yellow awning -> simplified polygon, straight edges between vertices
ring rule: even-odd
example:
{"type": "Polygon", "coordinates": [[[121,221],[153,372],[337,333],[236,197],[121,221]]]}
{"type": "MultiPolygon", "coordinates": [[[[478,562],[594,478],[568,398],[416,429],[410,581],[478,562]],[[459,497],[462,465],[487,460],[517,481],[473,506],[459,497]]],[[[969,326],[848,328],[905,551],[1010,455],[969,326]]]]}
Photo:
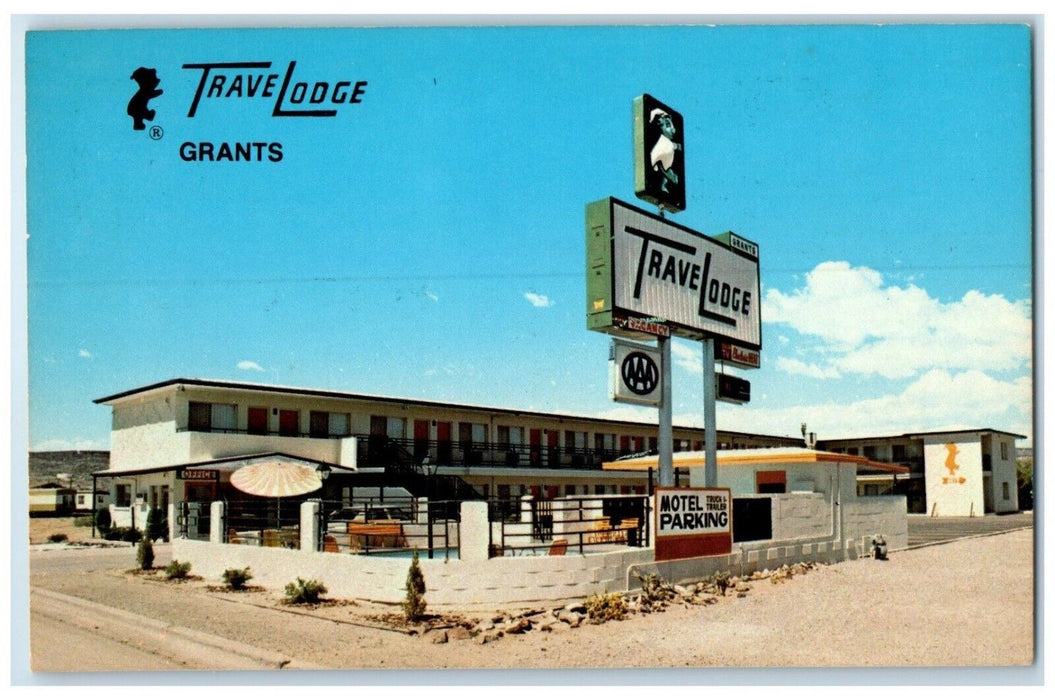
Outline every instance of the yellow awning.
{"type": "MultiPolygon", "coordinates": [[[[769,466],[779,464],[827,463],[845,464],[850,463],[866,468],[894,473],[909,473],[909,468],[871,460],[864,457],[803,448],[761,448],[738,450],[718,450],[716,454],[718,467],[761,466],[769,466]]],[[[650,455],[636,458],[603,463],[602,468],[606,470],[625,471],[644,471],[650,468],[658,469],[658,455],[650,455]]],[[[705,467],[705,453],[701,451],[685,451],[673,453],[673,465],[674,469],[701,468],[705,467]]]]}

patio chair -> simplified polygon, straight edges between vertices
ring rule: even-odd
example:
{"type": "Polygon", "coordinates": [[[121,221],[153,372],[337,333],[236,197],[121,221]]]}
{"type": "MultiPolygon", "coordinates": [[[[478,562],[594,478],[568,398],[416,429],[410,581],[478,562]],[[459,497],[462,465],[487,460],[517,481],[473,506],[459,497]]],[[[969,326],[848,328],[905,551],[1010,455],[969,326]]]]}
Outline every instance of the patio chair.
{"type": "Polygon", "coordinates": [[[336,538],[332,535],[326,534],[323,538],[323,551],[328,552],[339,553],[339,547],[336,538]]]}
{"type": "Polygon", "coordinates": [[[276,530],[263,530],[263,547],[282,547],[282,540],[280,532],[276,530]]]}
{"type": "Polygon", "coordinates": [[[552,541],[549,551],[549,556],[561,556],[565,555],[567,550],[568,540],[563,538],[561,539],[556,539],[552,541]]]}
{"type": "Polygon", "coordinates": [[[242,538],[238,535],[237,531],[233,528],[229,528],[227,535],[227,542],[231,544],[242,544],[243,542],[242,538]]]}

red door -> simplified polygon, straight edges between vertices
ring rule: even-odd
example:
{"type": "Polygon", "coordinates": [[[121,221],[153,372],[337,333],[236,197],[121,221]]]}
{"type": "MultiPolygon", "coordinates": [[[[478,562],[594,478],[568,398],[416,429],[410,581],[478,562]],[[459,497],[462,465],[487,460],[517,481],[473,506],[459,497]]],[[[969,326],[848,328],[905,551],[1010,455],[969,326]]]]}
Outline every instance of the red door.
{"type": "Polygon", "coordinates": [[[541,430],[532,428],[529,433],[530,447],[530,464],[534,467],[542,467],[541,442],[541,430]]]}
{"type": "Polygon", "coordinates": [[[429,453],[429,422],[426,420],[415,420],[413,425],[414,435],[414,452],[415,460],[420,464],[429,453]]]}
{"type": "Polygon", "coordinates": [[[299,435],[299,413],[295,410],[281,410],[279,416],[279,429],[280,435],[287,436],[295,436],[299,435]]]}
{"type": "Polygon", "coordinates": [[[441,422],[437,424],[437,453],[438,463],[443,464],[450,464],[452,460],[451,437],[451,422],[441,422]]]}
{"type": "Polygon", "coordinates": [[[257,407],[250,407],[248,410],[248,432],[251,434],[266,434],[268,431],[268,413],[267,408],[257,407]]]}

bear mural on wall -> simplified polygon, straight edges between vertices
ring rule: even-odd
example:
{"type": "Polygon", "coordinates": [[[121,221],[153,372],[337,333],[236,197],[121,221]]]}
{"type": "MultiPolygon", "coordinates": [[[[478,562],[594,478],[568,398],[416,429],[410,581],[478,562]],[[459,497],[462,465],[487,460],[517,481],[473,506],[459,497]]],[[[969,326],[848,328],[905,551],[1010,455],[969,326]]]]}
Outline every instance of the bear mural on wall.
{"type": "Polygon", "coordinates": [[[967,480],[962,476],[956,476],[960,467],[956,460],[959,451],[957,446],[953,441],[945,444],[947,454],[945,462],[945,466],[949,471],[949,476],[943,478],[941,483],[948,484],[963,484],[967,480]]]}
{"type": "Polygon", "coordinates": [[[145,121],[153,121],[156,112],[148,107],[150,100],[161,95],[163,91],[157,88],[160,82],[155,68],[138,67],[132,74],[130,78],[138,84],[139,88],[130,100],[127,107],[127,114],[133,118],[133,130],[145,130],[145,121]]]}

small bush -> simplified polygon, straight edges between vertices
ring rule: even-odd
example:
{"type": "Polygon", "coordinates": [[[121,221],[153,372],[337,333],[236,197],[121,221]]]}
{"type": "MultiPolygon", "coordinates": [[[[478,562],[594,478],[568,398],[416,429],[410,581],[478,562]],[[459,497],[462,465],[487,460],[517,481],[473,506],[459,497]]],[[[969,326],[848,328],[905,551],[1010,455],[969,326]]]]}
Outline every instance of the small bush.
{"type": "Polygon", "coordinates": [[[618,593],[605,593],[591,596],[584,602],[589,619],[597,624],[611,620],[624,620],[627,614],[627,608],[624,598],[618,593]]]}
{"type": "Polygon", "coordinates": [[[417,551],[414,550],[406,581],[406,597],[401,604],[407,621],[417,621],[425,614],[426,602],[424,598],[426,587],[422,571],[421,572],[417,551]]]}
{"type": "Polygon", "coordinates": [[[111,528],[112,522],[111,516],[108,508],[102,508],[97,511],[95,516],[96,520],[96,526],[100,533],[105,537],[111,528]]]}
{"type": "Polygon", "coordinates": [[[64,533],[53,533],[48,536],[48,542],[55,543],[59,543],[68,541],[68,536],[64,533]]]}
{"type": "Polygon", "coordinates": [[[232,590],[244,590],[247,582],[253,578],[250,572],[250,566],[243,569],[230,568],[225,570],[222,576],[224,583],[232,590]]]}
{"type": "Polygon", "coordinates": [[[139,542],[137,553],[137,561],[140,569],[145,571],[153,569],[154,561],[154,553],[151,541],[149,537],[143,537],[139,542]]]}
{"type": "Polygon", "coordinates": [[[104,538],[111,541],[121,541],[135,543],[139,541],[141,537],[140,531],[136,528],[124,527],[115,527],[109,529],[104,538]]]}
{"type": "Polygon", "coordinates": [[[190,562],[181,562],[177,560],[172,560],[170,564],[165,569],[165,574],[169,580],[178,580],[185,579],[189,573],[192,566],[190,562]]]}
{"type": "Polygon", "coordinates": [[[91,527],[93,523],[93,516],[89,515],[85,515],[83,516],[78,516],[74,518],[74,525],[78,527],[91,527]]]}
{"type": "Polygon", "coordinates": [[[163,512],[159,509],[151,508],[148,513],[147,521],[145,527],[145,531],[152,540],[163,540],[167,537],[168,531],[168,525],[167,518],[163,512]]]}
{"type": "Polygon", "coordinates": [[[285,602],[288,604],[315,604],[319,602],[321,595],[327,592],[326,587],[320,582],[313,580],[306,581],[298,577],[295,583],[290,583],[285,586],[285,602]]]}
{"type": "Polygon", "coordinates": [[[729,585],[730,577],[730,573],[727,571],[717,571],[706,581],[715,587],[719,593],[719,594],[724,596],[729,585]]]}
{"type": "Polygon", "coordinates": [[[637,574],[638,579],[642,582],[642,600],[648,603],[659,603],[672,600],[676,597],[676,592],[671,584],[655,574],[649,574],[643,575],[637,574]]]}

